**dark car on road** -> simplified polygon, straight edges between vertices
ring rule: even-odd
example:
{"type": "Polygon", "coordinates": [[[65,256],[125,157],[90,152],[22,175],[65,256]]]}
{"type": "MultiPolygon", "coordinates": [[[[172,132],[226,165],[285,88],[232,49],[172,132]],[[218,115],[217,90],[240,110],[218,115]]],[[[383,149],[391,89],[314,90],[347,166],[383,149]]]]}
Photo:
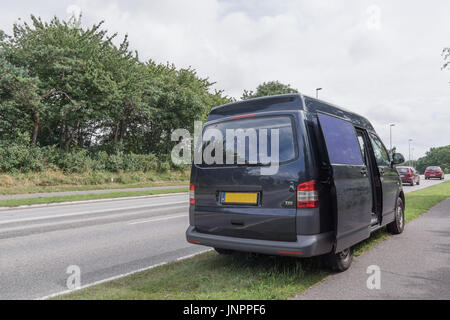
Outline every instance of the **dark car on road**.
{"type": "Polygon", "coordinates": [[[343,271],[349,268],[353,258],[352,246],[370,237],[371,233],[387,225],[389,232],[396,234],[403,232],[405,199],[400,178],[394,166],[404,162],[404,157],[397,153],[391,157],[371,124],[366,118],[323,101],[299,94],[294,94],[252,99],[213,108],[203,128],[203,137],[199,138],[196,149],[204,152],[214,150],[216,161],[194,162],[191,174],[189,226],[186,232],[187,242],[212,247],[220,254],[230,254],[236,251],[252,253],[298,257],[323,256],[334,270],[343,271]],[[277,164],[279,168],[269,175],[271,165],[267,161],[268,150],[277,144],[278,137],[279,155],[277,164]],[[227,133],[239,131],[245,135],[243,147],[235,146],[236,136],[227,133]],[[218,155],[221,149],[225,149],[228,162],[218,155]],[[259,151],[257,157],[250,157],[252,148],[259,151]]]}
{"type": "Polygon", "coordinates": [[[430,167],[427,167],[424,174],[425,175],[425,179],[438,179],[442,180],[445,179],[445,174],[443,170],[440,167],[434,166],[430,167]]]}
{"type": "Polygon", "coordinates": [[[420,176],[416,169],[412,167],[408,167],[402,166],[401,167],[397,167],[397,170],[400,175],[403,184],[409,184],[412,186],[421,184],[420,183],[420,176]]]}

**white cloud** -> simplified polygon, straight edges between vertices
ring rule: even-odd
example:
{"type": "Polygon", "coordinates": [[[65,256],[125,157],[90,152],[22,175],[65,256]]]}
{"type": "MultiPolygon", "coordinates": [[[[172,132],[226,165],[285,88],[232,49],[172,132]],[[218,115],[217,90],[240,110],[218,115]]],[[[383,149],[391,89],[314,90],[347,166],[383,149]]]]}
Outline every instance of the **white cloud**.
{"type": "Polygon", "coordinates": [[[69,16],[70,17],[78,17],[81,13],[82,11],[80,7],[76,5],[71,5],[67,7],[66,12],[69,16]]]}
{"type": "Polygon", "coordinates": [[[441,71],[443,47],[450,46],[450,19],[446,16],[450,10],[450,2],[441,0],[428,4],[420,1],[350,0],[343,3],[335,1],[260,0],[256,1],[218,0],[103,1],[97,0],[43,1],[39,6],[18,0],[13,4],[5,5],[0,14],[0,27],[9,31],[12,17],[26,17],[32,12],[49,19],[54,13],[64,18],[69,5],[82,10],[85,25],[106,19],[106,26],[111,32],[128,33],[132,46],[140,52],[141,58],[172,62],[179,66],[196,68],[201,76],[208,76],[230,95],[239,97],[244,89],[253,89],[263,81],[278,80],[290,84],[304,93],[313,95],[316,87],[324,87],[320,97],[365,115],[372,121],[384,141],[389,144],[389,123],[398,123],[394,130],[394,144],[407,155],[409,138],[414,139],[415,155],[421,156],[432,146],[450,144],[450,72],[441,71]]]}
{"type": "Polygon", "coordinates": [[[382,26],[381,23],[381,9],[379,6],[375,5],[370,5],[366,10],[367,17],[366,24],[367,28],[370,30],[380,30],[382,26]]]}

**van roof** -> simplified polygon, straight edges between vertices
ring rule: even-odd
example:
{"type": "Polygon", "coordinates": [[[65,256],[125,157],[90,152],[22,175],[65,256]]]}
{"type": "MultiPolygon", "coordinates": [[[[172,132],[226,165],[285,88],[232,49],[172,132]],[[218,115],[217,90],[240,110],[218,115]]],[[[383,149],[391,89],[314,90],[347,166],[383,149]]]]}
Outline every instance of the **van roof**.
{"type": "Polygon", "coordinates": [[[208,121],[218,120],[223,118],[255,112],[270,111],[295,111],[302,110],[316,114],[319,112],[326,113],[346,119],[359,126],[371,131],[374,131],[373,127],[367,119],[353,112],[324,101],[300,94],[285,94],[258,98],[240,101],[216,107],[212,109],[208,118],[208,121]]]}

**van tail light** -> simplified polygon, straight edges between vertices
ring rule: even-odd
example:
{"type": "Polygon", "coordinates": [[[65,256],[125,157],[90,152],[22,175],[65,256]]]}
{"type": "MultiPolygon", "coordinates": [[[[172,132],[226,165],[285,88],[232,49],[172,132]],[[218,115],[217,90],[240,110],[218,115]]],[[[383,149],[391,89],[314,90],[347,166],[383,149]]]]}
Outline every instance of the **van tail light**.
{"type": "Polygon", "coordinates": [[[319,199],[317,182],[315,180],[300,184],[297,188],[297,208],[318,208],[319,206],[319,199]]]}
{"type": "Polygon", "coordinates": [[[190,185],[190,190],[189,194],[190,202],[191,205],[195,205],[195,188],[193,184],[190,185]]]}

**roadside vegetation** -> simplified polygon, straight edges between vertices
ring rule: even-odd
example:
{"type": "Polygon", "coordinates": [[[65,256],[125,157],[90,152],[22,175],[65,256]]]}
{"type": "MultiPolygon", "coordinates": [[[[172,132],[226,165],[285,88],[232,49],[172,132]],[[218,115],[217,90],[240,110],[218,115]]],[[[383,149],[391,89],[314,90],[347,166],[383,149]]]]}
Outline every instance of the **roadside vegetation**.
{"type": "Polygon", "coordinates": [[[137,191],[112,192],[104,194],[87,194],[64,196],[54,196],[50,197],[30,198],[21,199],[1,200],[0,203],[0,208],[8,208],[23,206],[46,204],[60,203],[80,201],[94,200],[107,199],[124,198],[146,196],[162,194],[183,193],[187,193],[189,190],[189,188],[171,188],[167,189],[161,190],[137,191]]]}
{"type": "Polygon", "coordinates": [[[450,174],[450,145],[442,147],[432,148],[427,152],[425,156],[417,160],[416,165],[415,163],[416,168],[420,173],[424,173],[425,169],[430,166],[440,166],[446,174],[450,174]]]}
{"type": "MultiPolygon", "coordinates": [[[[154,180],[174,180],[166,172],[185,171],[186,167],[173,165],[170,160],[170,152],[177,141],[171,141],[171,133],[178,128],[192,129],[196,120],[203,120],[212,107],[232,101],[222,93],[212,88],[213,83],[206,78],[200,77],[193,68],[178,68],[171,64],[159,64],[151,60],[142,61],[137,52],[133,51],[126,35],[122,40],[103,28],[103,21],[86,28],[82,26],[81,17],[73,17],[65,21],[55,18],[48,22],[32,15],[30,23],[21,21],[13,26],[12,36],[0,31],[0,161],[1,187],[5,186],[20,189],[22,185],[11,185],[11,181],[26,181],[19,175],[32,172],[51,179],[43,178],[44,187],[56,174],[58,179],[49,182],[51,186],[64,174],[62,185],[76,174],[78,185],[98,185],[108,183],[110,176],[118,178],[119,183],[132,184],[136,182],[135,173],[155,174],[154,180]]],[[[33,185],[34,178],[27,183],[33,185]]]]}
{"type": "Polygon", "coordinates": [[[7,195],[57,192],[120,189],[186,185],[189,185],[190,170],[173,170],[161,171],[153,170],[145,172],[143,171],[130,172],[124,171],[113,172],[107,171],[89,171],[82,173],[65,173],[60,170],[46,170],[39,172],[35,172],[8,174],[0,174],[0,194],[7,195]]]}
{"type": "MultiPolygon", "coordinates": [[[[172,263],[116,280],[59,297],[56,299],[161,299],[165,300],[180,299],[287,299],[303,292],[329,275],[319,258],[307,259],[262,256],[257,258],[250,258],[243,254],[237,254],[229,256],[221,256],[214,252],[208,252],[187,260],[172,263]]],[[[450,181],[431,187],[413,192],[406,195],[406,222],[411,221],[427,211],[432,207],[450,196],[450,181]]],[[[390,236],[384,229],[378,232],[355,248],[357,256],[390,236]]],[[[407,226],[405,232],[408,232],[407,226]]]]}
{"type": "MultiPolygon", "coordinates": [[[[104,28],[102,21],[87,27],[83,26],[81,16],[63,20],[57,18],[47,21],[32,15],[29,21],[21,20],[13,26],[13,33],[9,35],[0,30],[0,194],[77,190],[88,190],[95,185],[97,189],[138,184],[147,186],[164,181],[169,185],[185,178],[188,166],[175,166],[170,160],[171,149],[178,142],[170,140],[173,130],[181,128],[193,131],[194,121],[204,121],[212,107],[235,101],[214,87],[215,83],[198,75],[194,68],[178,68],[171,63],[159,64],[152,60],[142,60],[137,52],[133,50],[127,36],[121,39],[104,28]]],[[[297,92],[288,85],[273,81],[258,86],[255,92],[245,90],[242,100],[267,95],[297,92]]]]}

